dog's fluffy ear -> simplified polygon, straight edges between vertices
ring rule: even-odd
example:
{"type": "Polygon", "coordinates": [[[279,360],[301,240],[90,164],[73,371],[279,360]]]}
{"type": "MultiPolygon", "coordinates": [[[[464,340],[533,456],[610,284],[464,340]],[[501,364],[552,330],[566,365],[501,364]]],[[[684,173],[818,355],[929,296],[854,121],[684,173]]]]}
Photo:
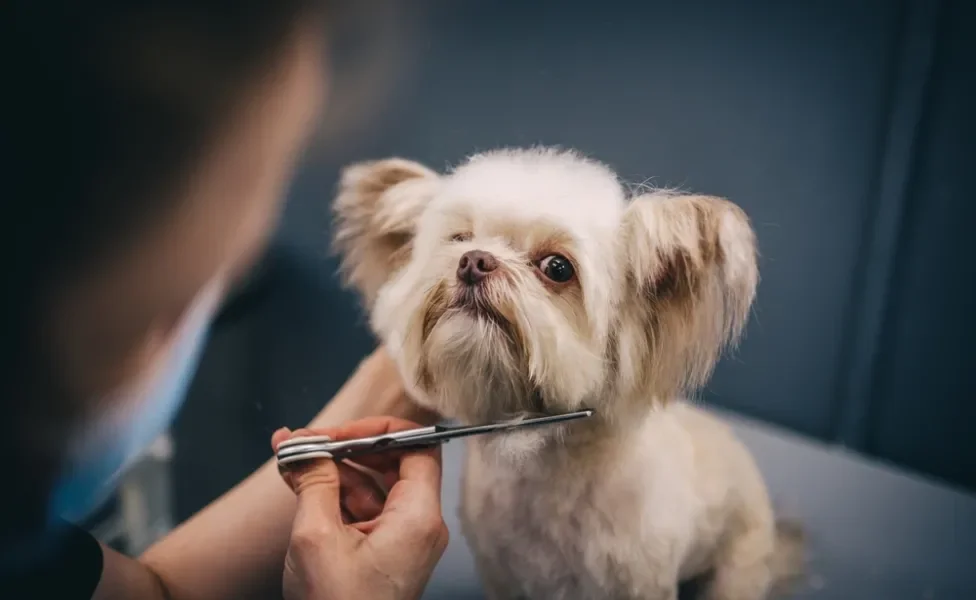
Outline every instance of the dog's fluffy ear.
{"type": "Polygon", "coordinates": [[[379,290],[393,275],[409,261],[417,221],[428,201],[433,197],[440,182],[438,174],[418,163],[395,158],[378,161],[358,163],[345,168],[341,174],[336,199],[333,206],[335,229],[333,248],[341,256],[341,270],[346,283],[356,289],[362,296],[367,309],[371,308],[379,290]]]}
{"type": "Polygon", "coordinates": [[[621,367],[635,385],[661,399],[686,392],[705,384],[724,348],[738,341],[748,319],[758,282],[757,250],[754,232],[745,213],[731,202],[715,197],[656,193],[635,198],[627,209],[622,227],[623,261],[627,264],[629,293],[623,307],[627,322],[622,323],[618,338],[622,336],[621,367]]]}

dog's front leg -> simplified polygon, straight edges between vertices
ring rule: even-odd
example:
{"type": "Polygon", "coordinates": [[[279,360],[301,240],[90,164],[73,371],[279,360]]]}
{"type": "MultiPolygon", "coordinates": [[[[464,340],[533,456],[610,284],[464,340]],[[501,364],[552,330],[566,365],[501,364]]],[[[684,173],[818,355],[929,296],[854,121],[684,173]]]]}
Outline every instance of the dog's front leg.
{"type": "Polygon", "coordinates": [[[773,548],[773,536],[768,527],[754,527],[738,533],[731,538],[724,549],[719,554],[712,578],[701,596],[701,600],[764,600],[768,595],[772,581],[772,575],[769,564],[773,548]]]}

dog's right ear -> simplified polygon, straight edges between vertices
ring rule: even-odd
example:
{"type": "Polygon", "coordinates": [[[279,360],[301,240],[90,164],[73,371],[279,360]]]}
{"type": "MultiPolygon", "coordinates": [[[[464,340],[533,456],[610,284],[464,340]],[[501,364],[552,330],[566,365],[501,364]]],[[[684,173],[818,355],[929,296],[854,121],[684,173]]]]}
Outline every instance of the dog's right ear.
{"type": "Polygon", "coordinates": [[[333,206],[335,233],[332,247],[341,256],[341,271],[347,284],[355,288],[362,296],[367,309],[371,309],[380,288],[401,268],[409,261],[417,222],[427,203],[435,194],[441,180],[438,174],[418,163],[397,158],[353,164],[342,171],[337,196],[333,206]]]}

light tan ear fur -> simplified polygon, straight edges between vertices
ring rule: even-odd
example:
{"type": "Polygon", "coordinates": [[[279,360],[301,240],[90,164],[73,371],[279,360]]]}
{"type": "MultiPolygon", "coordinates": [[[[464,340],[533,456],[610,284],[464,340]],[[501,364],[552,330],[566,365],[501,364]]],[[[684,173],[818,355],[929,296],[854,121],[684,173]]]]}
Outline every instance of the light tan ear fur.
{"type": "Polygon", "coordinates": [[[360,292],[367,310],[371,309],[379,290],[409,259],[417,221],[427,203],[434,194],[440,181],[439,174],[415,162],[395,158],[383,160],[359,163],[349,166],[341,173],[337,196],[333,206],[335,230],[333,250],[341,256],[341,270],[345,283],[360,292]]]}
{"type": "Polygon", "coordinates": [[[706,382],[723,350],[738,341],[748,319],[758,283],[757,253],[755,236],[747,217],[741,209],[727,200],[708,196],[655,193],[635,198],[627,209],[622,228],[622,259],[629,268],[627,291],[622,303],[622,320],[618,335],[622,384],[634,391],[662,401],[690,391],[706,382]]]}

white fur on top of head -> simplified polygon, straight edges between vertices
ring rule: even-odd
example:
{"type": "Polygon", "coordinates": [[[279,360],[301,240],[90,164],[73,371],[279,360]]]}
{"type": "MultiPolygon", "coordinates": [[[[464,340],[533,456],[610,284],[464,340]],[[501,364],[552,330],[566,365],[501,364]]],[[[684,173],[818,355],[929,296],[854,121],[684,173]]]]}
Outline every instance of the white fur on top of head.
{"type": "Polygon", "coordinates": [[[501,150],[473,156],[452,172],[441,176],[418,164],[397,159],[356,165],[345,171],[336,203],[337,241],[347,279],[365,298],[374,328],[388,346],[421,401],[449,416],[472,420],[573,409],[587,404],[610,417],[623,418],[705,382],[723,348],[738,337],[747,319],[757,283],[755,238],[745,214],[729,201],[705,196],[653,193],[630,199],[610,168],[571,151],[535,148],[501,150]],[[458,301],[466,292],[455,276],[461,256],[470,251],[488,252],[499,265],[479,291],[478,310],[462,310],[458,301]],[[577,273],[571,281],[557,284],[541,273],[540,264],[553,254],[567,257],[577,273]]]}

